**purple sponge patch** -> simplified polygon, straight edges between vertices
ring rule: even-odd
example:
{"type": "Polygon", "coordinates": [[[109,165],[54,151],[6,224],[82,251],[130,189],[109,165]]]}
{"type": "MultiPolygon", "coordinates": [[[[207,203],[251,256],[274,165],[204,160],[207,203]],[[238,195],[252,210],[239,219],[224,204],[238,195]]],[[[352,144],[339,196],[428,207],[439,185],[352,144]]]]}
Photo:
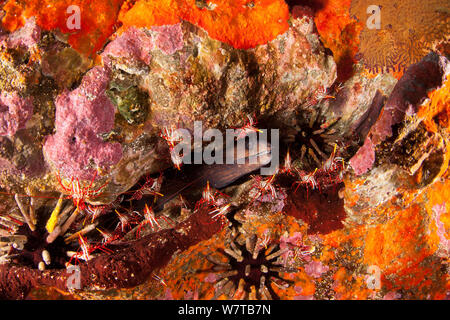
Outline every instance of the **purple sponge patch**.
{"type": "Polygon", "coordinates": [[[79,87],[71,92],[65,91],[56,100],[55,134],[47,138],[44,147],[44,151],[48,159],[52,161],[65,175],[86,179],[92,179],[95,174],[97,167],[104,167],[116,164],[122,157],[122,149],[120,143],[111,143],[103,141],[99,136],[99,134],[108,132],[113,129],[115,108],[105,93],[109,80],[109,72],[103,68],[95,67],[88,72],[79,87]]]}
{"type": "Polygon", "coordinates": [[[0,135],[2,136],[7,135],[12,136],[20,129],[24,128],[26,123],[31,117],[33,113],[33,106],[31,98],[22,98],[15,92],[11,93],[3,92],[0,95],[0,135]]]}

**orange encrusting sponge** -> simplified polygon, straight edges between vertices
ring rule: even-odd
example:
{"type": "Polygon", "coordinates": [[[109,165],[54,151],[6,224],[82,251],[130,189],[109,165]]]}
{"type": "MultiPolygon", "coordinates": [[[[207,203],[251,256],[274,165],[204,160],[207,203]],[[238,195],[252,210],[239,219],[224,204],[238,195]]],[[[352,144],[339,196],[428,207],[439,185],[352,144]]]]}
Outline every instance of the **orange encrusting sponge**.
{"type": "Polygon", "coordinates": [[[35,17],[38,25],[45,30],[53,30],[58,29],[62,32],[68,34],[68,41],[71,46],[81,52],[87,55],[94,54],[103,47],[106,41],[113,32],[117,19],[118,12],[124,0],[99,0],[95,1],[87,0],[72,0],[68,1],[64,0],[28,0],[22,1],[12,0],[8,0],[4,7],[5,15],[1,21],[4,28],[9,31],[14,31],[19,28],[24,24],[26,18],[35,17]],[[71,6],[78,6],[80,9],[80,29],[76,29],[72,30],[68,28],[67,21],[75,12],[67,9],[71,6]]]}
{"type": "Polygon", "coordinates": [[[127,4],[123,6],[118,19],[122,24],[122,28],[126,29],[131,26],[146,27],[157,25],[174,24],[181,20],[185,20],[206,30],[210,37],[226,43],[238,49],[248,49],[268,42],[288,30],[289,8],[283,0],[225,0],[205,1],[205,6],[199,6],[195,0],[164,0],[160,1],[148,0],[139,0],[132,6],[127,4]]]}
{"type": "Polygon", "coordinates": [[[185,20],[205,29],[212,38],[219,40],[239,49],[247,49],[266,43],[288,30],[289,8],[283,0],[218,0],[206,2],[204,6],[198,5],[199,1],[191,0],[140,0],[136,1],[112,0],[38,0],[8,0],[4,7],[5,15],[1,21],[3,28],[9,31],[13,31],[23,26],[26,18],[35,16],[39,26],[45,30],[59,29],[61,32],[69,34],[68,41],[73,48],[87,55],[93,55],[103,47],[109,37],[116,31],[116,27],[121,26],[120,32],[132,26],[149,28],[155,26],[173,24],[185,20]],[[81,15],[81,30],[70,30],[67,26],[67,20],[71,15],[66,9],[72,5],[80,6],[81,15]]]}

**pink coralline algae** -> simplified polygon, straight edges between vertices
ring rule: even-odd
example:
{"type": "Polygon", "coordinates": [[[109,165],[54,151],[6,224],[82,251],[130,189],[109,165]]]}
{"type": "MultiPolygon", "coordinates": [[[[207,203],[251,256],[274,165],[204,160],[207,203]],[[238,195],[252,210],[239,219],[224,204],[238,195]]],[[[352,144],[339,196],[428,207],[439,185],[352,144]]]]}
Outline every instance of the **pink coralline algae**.
{"type": "Polygon", "coordinates": [[[174,25],[160,26],[154,27],[149,31],[132,27],[127,30],[108,45],[102,55],[105,61],[108,62],[108,57],[123,58],[126,60],[139,61],[143,62],[148,65],[151,61],[151,52],[155,47],[160,49],[164,54],[171,55],[183,48],[183,34],[181,24],[176,24],[174,25]]]}
{"type": "Polygon", "coordinates": [[[329,267],[325,265],[324,265],[319,261],[312,261],[305,265],[305,272],[310,276],[314,278],[320,278],[322,274],[327,272],[329,269],[329,267]]]}
{"type": "Polygon", "coordinates": [[[154,46],[152,37],[145,33],[143,29],[139,29],[132,27],[127,30],[121,35],[109,44],[105,49],[102,55],[105,61],[108,61],[108,56],[119,58],[123,58],[127,60],[135,60],[144,62],[145,64],[149,64],[151,60],[150,50],[152,50],[154,46]]]}
{"type": "Polygon", "coordinates": [[[281,236],[280,239],[280,249],[284,250],[289,249],[296,246],[303,241],[303,237],[302,233],[298,232],[295,232],[292,237],[286,236],[281,236]]]}
{"type": "Polygon", "coordinates": [[[20,129],[24,128],[26,123],[31,117],[33,113],[33,104],[31,98],[23,98],[19,96],[16,92],[12,93],[2,92],[0,95],[0,135],[2,136],[7,135],[12,136],[20,129]]]}
{"type": "Polygon", "coordinates": [[[445,226],[443,222],[440,219],[442,215],[442,214],[446,213],[446,208],[445,203],[443,203],[439,205],[435,205],[433,208],[433,216],[435,224],[437,228],[437,233],[439,237],[440,241],[440,243],[444,251],[448,254],[450,253],[450,239],[447,239],[446,234],[445,226]]]}
{"type": "Polygon", "coordinates": [[[56,100],[56,114],[55,125],[56,131],[54,135],[47,138],[44,147],[44,151],[48,159],[60,170],[66,175],[86,179],[93,179],[97,167],[104,167],[116,164],[122,157],[121,144],[104,142],[98,135],[113,130],[115,110],[114,106],[105,93],[109,82],[109,72],[97,66],[88,72],[79,87],[71,92],[65,91],[56,100]]]}
{"type": "Polygon", "coordinates": [[[397,291],[391,291],[387,293],[383,298],[383,300],[396,300],[401,299],[402,295],[401,294],[396,292],[397,291]]]}
{"type": "Polygon", "coordinates": [[[281,236],[280,239],[280,249],[285,251],[281,256],[284,262],[284,266],[295,263],[295,260],[299,258],[303,259],[305,261],[310,261],[311,257],[309,255],[309,251],[312,249],[308,246],[303,244],[303,237],[302,233],[295,232],[293,236],[289,237],[281,236]]]}
{"type": "Polygon", "coordinates": [[[156,33],[154,40],[155,45],[163,52],[168,55],[172,55],[177,51],[183,49],[183,34],[181,24],[172,25],[158,26],[152,27],[152,31],[155,31],[156,33]]]}
{"type": "Polygon", "coordinates": [[[312,295],[302,295],[301,293],[303,292],[303,288],[299,286],[295,286],[294,289],[297,294],[298,292],[298,295],[294,296],[294,300],[314,300],[314,296],[312,295]]]}
{"type": "Polygon", "coordinates": [[[357,175],[361,175],[365,173],[372,168],[375,161],[375,153],[374,146],[371,140],[368,136],[363,145],[358,151],[350,160],[350,164],[353,169],[357,175]]]}
{"type": "Polygon", "coordinates": [[[26,21],[24,26],[18,30],[8,35],[0,37],[0,45],[4,45],[9,48],[18,48],[29,49],[35,46],[39,41],[41,37],[41,30],[36,23],[35,18],[31,18],[26,21]]]}
{"type": "Polygon", "coordinates": [[[165,294],[162,300],[174,300],[172,293],[168,287],[165,291],[165,294]]]}
{"type": "Polygon", "coordinates": [[[187,292],[186,293],[184,297],[184,300],[198,300],[199,294],[198,290],[196,288],[194,291],[190,290],[187,292]]]}
{"type": "Polygon", "coordinates": [[[112,65],[110,59],[118,59],[124,62],[132,61],[150,64],[152,56],[151,52],[156,47],[166,54],[172,54],[183,47],[183,38],[181,24],[176,25],[156,27],[150,31],[144,29],[130,28],[110,43],[105,49],[102,55],[104,63],[103,67],[98,66],[89,71],[78,88],[70,92],[65,90],[55,101],[56,109],[55,134],[47,139],[44,146],[46,156],[64,175],[76,177],[83,179],[92,179],[98,167],[103,168],[114,165],[122,158],[122,149],[120,143],[111,143],[103,141],[98,135],[110,132],[114,127],[115,106],[106,94],[111,76],[112,65]]]}
{"type": "Polygon", "coordinates": [[[210,273],[205,277],[205,281],[209,283],[214,283],[218,281],[217,276],[215,273],[210,273]]]}
{"type": "Polygon", "coordinates": [[[285,205],[285,201],[287,197],[287,195],[285,191],[281,189],[277,190],[275,198],[270,194],[264,194],[262,195],[258,198],[256,200],[261,203],[272,203],[271,210],[273,212],[281,212],[283,209],[285,205]]]}

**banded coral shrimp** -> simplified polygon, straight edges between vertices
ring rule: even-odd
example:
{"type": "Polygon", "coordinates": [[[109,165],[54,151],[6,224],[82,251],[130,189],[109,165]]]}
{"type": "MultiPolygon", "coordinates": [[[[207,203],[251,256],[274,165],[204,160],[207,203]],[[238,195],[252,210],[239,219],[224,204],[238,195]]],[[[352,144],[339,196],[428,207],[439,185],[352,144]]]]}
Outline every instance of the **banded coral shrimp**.
{"type": "Polygon", "coordinates": [[[250,133],[253,132],[262,132],[261,130],[256,127],[258,121],[254,120],[254,116],[247,115],[247,118],[248,120],[242,127],[236,128],[239,133],[237,138],[239,139],[244,137],[250,133]]]}
{"type": "Polygon", "coordinates": [[[164,127],[160,132],[160,137],[165,140],[169,148],[170,157],[172,162],[176,169],[180,171],[182,163],[182,159],[179,154],[175,152],[175,147],[178,143],[182,141],[182,136],[180,132],[178,130],[176,126],[172,126],[170,127],[164,127]]]}
{"type": "Polygon", "coordinates": [[[160,193],[163,177],[163,176],[161,172],[158,178],[152,178],[149,176],[145,176],[145,182],[135,191],[132,194],[130,201],[135,200],[141,200],[144,195],[163,196],[163,195],[164,194],[160,193]]]}
{"type": "Polygon", "coordinates": [[[313,171],[302,170],[298,163],[298,158],[292,161],[287,170],[283,168],[279,170],[275,182],[277,186],[288,189],[288,196],[284,203],[283,212],[298,219],[301,219],[307,223],[309,232],[314,233],[319,232],[324,234],[342,227],[342,222],[345,217],[344,202],[342,196],[342,191],[345,186],[343,182],[344,176],[346,169],[346,163],[344,157],[338,153],[339,149],[336,145],[329,157],[322,162],[321,166],[316,167],[313,171]]]}
{"type": "MultiPolygon", "coordinates": [[[[349,156],[349,149],[354,143],[348,134],[341,134],[342,121],[340,116],[329,116],[328,109],[326,105],[322,108],[318,108],[300,113],[295,118],[292,123],[292,127],[287,134],[283,141],[286,145],[283,146],[286,155],[284,165],[278,170],[276,182],[280,182],[284,187],[293,189],[295,194],[300,188],[304,191],[307,199],[311,192],[321,192],[331,186],[335,186],[342,182],[344,173],[346,169],[345,158],[349,156]]],[[[321,100],[334,99],[335,97],[328,94],[326,90],[321,90],[317,94],[321,100]]],[[[335,88],[329,89],[337,94],[343,89],[342,85],[336,84],[335,88]]]]}
{"type": "MultiPolygon", "coordinates": [[[[61,178],[59,171],[54,175],[61,192],[59,199],[49,195],[39,195],[32,192],[27,189],[27,194],[0,192],[1,194],[13,196],[23,220],[29,227],[32,232],[36,229],[37,219],[35,204],[36,199],[45,199],[49,200],[54,199],[58,199],[55,207],[46,225],[46,229],[50,232],[52,231],[58,216],[61,210],[62,201],[65,199],[70,199],[73,201],[73,205],[80,211],[85,211],[86,207],[86,202],[92,202],[103,193],[102,190],[108,185],[108,181],[98,187],[94,188],[95,180],[97,176],[97,170],[94,174],[90,181],[84,182],[77,177],[72,177],[69,179],[61,178]],[[22,199],[29,199],[27,202],[22,199]]],[[[53,194],[59,190],[55,190],[48,193],[53,194]]],[[[92,205],[89,209],[93,210],[92,205]]]]}
{"type": "MultiPolygon", "coordinates": [[[[331,92],[326,87],[322,86],[314,92],[313,93],[305,104],[305,107],[312,107],[320,103],[321,101],[329,99],[335,99],[334,95],[328,94],[331,92]]],[[[338,92],[343,88],[340,84],[336,89],[336,93],[338,92]]]]}
{"type": "Polygon", "coordinates": [[[206,225],[212,224],[218,222],[221,224],[221,229],[225,228],[229,223],[227,216],[230,210],[231,205],[230,201],[229,196],[215,189],[211,188],[209,181],[208,181],[202,193],[201,199],[196,202],[194,209],[194,214],[203,214],[207,217],[207,221],[202,223],[206,225]]]}
{"type": "Polygon", "coordinates": [[[71,176],[70,182],[61,178],[59,171],[56,176],[59,183],[63,190],[67,195],[68,197],[73,199],[74,206],[75,206],[81,210],[84,210],[86,207],[86,202],[90,199],[96,198],[102,194],[102,190],[108,185],[108,181],[96,189],[93,186],[95,180],[97,176],[97,172],[96,170],[92,179],[88,185],[81,183],[80,182],[79,178],[71,176]]]}
{"type": "Polygon", "coordinates": [[[163,215],[156,216],[152,208],[145,204],[145,207],[142,216],[143,216],[143,220],[142,220],[138,223],[136,232],[136,236],[138,239],[141,235],[141,233],[143,228],[148,225],[152,231],[158,231],[162,229],[163,228],[161,224],[158,220],[163,220],[169,227],[174,228],[175,224],[170,218],[163,215]]]}
{"type": "Polygon", "coordinates": [[[112,196],[105,193],[107,183],[103,183],[98,187],[94,187],[94,179],[86,182],[76,178],[62,179],[58,172],[57,180],[63,192],[58,198],[50,196],[29,196],[15,194],[14,198],[18,207],[11,213],[0,216],[1,256],[2,263],[12,262],[40,269],[51,268],[64,268],[67,263],[85,261],[98,253],[112,254],[110,247],[120,245],[125,234],[134,227],[139,225],[145,217],[144,213],[132,209],[137,197],[151,204],[151,200],[160,194],[152,191],[156,184],[161,183],[162,175],[158,178],[144,176],[145,182],[136,185],[128,191],[114,196],[115,200],[108,204],[99,204],[96,199],[102,196],[112,196]],[[45,205],[40,207],[36,210],[32,205],[40,198],[48,200],[45,205]],[[45,257],[51,257],[51,263],[47,264],[43,261],[42,252],[46,252],[45,257]],[[29,203],[23,200],[26,196],[30,199],[29,203]],[[128,225],[119,226],[126,220],[128,225]]]}
{"type": "Polygon", "coordinates": [[[276,176],[274,173],[274,175],[264,178],[258,175],[253,175],[251,176],[253,183],[250,190],[250,194],[253,194],[251,203],[252,202],[258,198],[260,198],[268,194],[272,200],[276,199],[277,195],[276,186],[275,188],[274,181],[276,176]]]}
{"type": "MultiPolygon", "coordinates": [[[[171,214],[165,217],[161,216],[169,212],[163,205],[175,196],[182,195],[183,190],[188,191],[201,186],[208,180],[212,181],[211,186],[220,190],[247,174],[259,168],[262,164],[258,164],[238,167],[232,166],[195,166],[183,168],[183,172],[170,168],[164,172],[164,181],[154,182],[161,176],[143,176],[137,184],[126,192],[116,195],[121,198],[115,206],[109,207],[99,201],[104,197],[108,198],[107,191],[113,189],[109,186],[99,189],[102,185],[79,180],[81,189],[85,188],[84,194],[92,195],[90,199],[85,199],[85,208],[81,210],[80,201],[75,201],[66,194],[61,197],[61,204],[56,207],[54,202],[37,215],[41,217],[56,216],[53,230],[50,234],[45,227],[46,221],[40,221],[40,225],[37,229],[40,233],[35,240],[39,246],[38,250],[30,246],[30,241],[26,242],[23,251],[9,252],[24,257],[24,252],[34,255],[36,259],[24,259],[33,268],[37,268],[43,258],[41,254],[43,250],[47,250],[51,257],[51,264],[44,267],[49,268],[64,268],[68,262],[73,263],[89,263],[96,254],[106,255],[117,249],[131,245],[136,238],[143,235],[144,231],[153,233],[164,232],[161,228],[171,228],[169,218],[175,217],[171,214]],[[153,204],[155,198],[162,199],[160,206],[153,204]],[[151,207],[155,208],[153,215],[149,213],[151,207]],[[61,251],[56,252],[52,245],[57,247],[61,251]],[[163,188],[158,191],[158,187],[164,183],[163,188]],[[151,192],[147,192],[147,187],[151,188],[151,192]],[[174,176],[169,175],[173,170],[174,176]],[[180,179],[182,175],[187,179],[180,179]],[[145,211],[146,205],[149,210],[145,211]],[[53,215],[52,211],[58,212],[53,215]]],[[[198,222],[208,224],[219,223],[224,227],[228,225],[229,217],[233,211],[231,203],[218,201],[227,197],[211,188],[203,190],[205,203],[214,202],[215,206],[205,204],[204,219],[199,218],[198,222]]],[[[61,176],[61,182],[72,192],[72,178],[64,180],[61,176]]],[[[216,230],[217,225],[212,225],[204,228],[216,230]]],[[[186,197],[187,202],[195,203],[192,198],[186,197]]],[[[189,192],[190,196],[197,197],[197,194],[189,192]]],[[[77,187],[77,181],[74,177],[75,191],[77,187]]]]}
{"type": "Polygon", "coordinates": [[[345,169],[345,162],[343,158],[336,156],[336,147],[328,159],[324,161],[321,167],[317,168],[312,172],[308,172],[301,170],[296,170],[296,180],[292,185],[297,187],[295,187],[295,193],[302,186],[306,191],[307,195],[306,198],[308,198],[309,191],[317,190],[320,192],[324,189],[330,186],[335,186],[339,184],[343,181],[343,176],[345,169]]]}

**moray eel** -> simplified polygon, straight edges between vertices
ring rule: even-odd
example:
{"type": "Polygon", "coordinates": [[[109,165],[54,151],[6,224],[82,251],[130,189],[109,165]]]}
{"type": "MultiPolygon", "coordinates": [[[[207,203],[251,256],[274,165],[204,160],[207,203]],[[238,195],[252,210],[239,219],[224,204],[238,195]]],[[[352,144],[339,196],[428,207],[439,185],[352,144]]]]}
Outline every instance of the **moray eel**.
{"type": "MultiPolygon", "coordinates": [[[[259,146],[259,150],[249,150],[247,145],[243,153],[236,146],[230,150],[235,151],[234,164],[213,164],[209,165],[205,164],[200,165],[192,164],[184,164],[181,170],[169,169],[164,172],[164,180],[160,192],[164,195],[158,198],[153,206],[154,213],[164,209],[164,205],[179,195],[183,195],[187,193],[205,188],[208,180],[212,188],[221,189],[227,187],[239,179],[271,163],[272,157],[270,144],[259,146]],[[239,164],[238,159],[245,160],[245,164],[239,164]],[[251,164],[250,161],[251,156],[255,159],[251,164]]],[[[153,196],[145,196],[140,200],[133,203],[133,209],[138,211],[144,209],[146,203],[151,203],[153,196]]],[[[224,160],[227,154],[224,151],[224,160]]]]}

